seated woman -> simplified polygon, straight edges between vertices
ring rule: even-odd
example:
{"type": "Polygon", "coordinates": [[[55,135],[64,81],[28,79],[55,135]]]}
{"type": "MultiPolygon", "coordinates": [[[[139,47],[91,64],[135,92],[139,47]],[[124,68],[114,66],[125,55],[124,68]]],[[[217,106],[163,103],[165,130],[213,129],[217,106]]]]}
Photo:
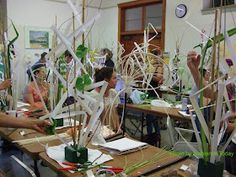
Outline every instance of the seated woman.
{"type": "Polygon", "coordinates": [[[31,105],[32,109],[39,109],[44,110],[44,107],[37,90],[36,84],[37,83],[40,93],[41,94],[46,105],[47,107],[49,103],[48,96],[49,98],[49,86],[47,82],[45,81],[46,79],[46,71],[45,64],[36,64],[32,66],[32,71],[34,75],[36,82],[33,81],[33,77],[31,76],[31,72],[28,70],[27,72],[31,81],[25,88],[23,95],[24,102],[28,103],[31,105]]]}
{"type": "Polygon", "coordinates": [[[103,48],[103,50],[102,48],[100,52],[101,54],[102,55],[106,55],[105,63],[103,64],[107,67],[111,67],[114,68],[115,66],[114,62],[112,61],[113,53],[111,52],[112,51],[107,48],[103,48]]]}
{"type": "MultiPolygon", "coordinates": [[[[95,83],[96,82],[104,81],[108,82],[108,85],[106,90],[104,96],[105,109],[104,109],[102,117],[102,121],[103,125],[109,125],[109,128],[116,132],[117,131],[119,130],[120,122],[119,117],[117,112],[116,107],[118,104],[118,100],[115,100],[116,92],[114,88],[115,88],[117,80],[116,77],[116,73],[113,68],[109,67],[104,67],[100,69],[97,69],[94,76],[95,83]]],[[[95,98],[99,94],[101,88],[97,88],[92,91],[91,92],[92,96],[93,94],[95,98]]]]}

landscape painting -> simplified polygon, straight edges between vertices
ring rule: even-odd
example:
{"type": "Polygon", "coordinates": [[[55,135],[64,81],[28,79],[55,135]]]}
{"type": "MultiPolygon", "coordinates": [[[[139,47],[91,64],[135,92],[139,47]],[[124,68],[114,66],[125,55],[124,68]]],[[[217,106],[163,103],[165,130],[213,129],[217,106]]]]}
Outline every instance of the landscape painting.
{"type": "Polygon", "coordinates": [[[49,32],[47,31],[35,31],[31,30],[33,31],[29,31],[29,38],[30,48],[38,49],[43,48],[49,48],[49,32]]]}
{"type": "Polygon", "coordinates": [[[46,49],[51,47],[51,33],[50,29],[43,28],[31,27],[27,27],[25,31],[25,48],[34,49],[46,49]]]}

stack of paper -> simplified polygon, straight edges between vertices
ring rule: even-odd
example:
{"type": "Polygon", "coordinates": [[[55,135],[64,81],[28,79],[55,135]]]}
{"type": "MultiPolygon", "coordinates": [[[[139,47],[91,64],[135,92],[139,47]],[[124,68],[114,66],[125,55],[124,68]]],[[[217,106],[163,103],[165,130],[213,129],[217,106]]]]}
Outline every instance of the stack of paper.
{"type": "Polygon", "coordinates": [[[142,149],[146,147],[147,147],[147,143],[143,142],[141,142],[133,140],[126,138],[123,138],[110,142],[104,144],[100,144],[100,146],[104,147],[106,149],[113,151],[118,154],[125,154],[131,152],[138,151],[136,150],[142,149]]]}
{"type": "MultiPolygon", "coordinates": [[[[64,168],[68,166],[62,164],[64,161],[65,163],[65,152],[64,152],[66,144],[62,144],[58,146],[48,147],[46,150],[47,155],[58,163],[64,168]]],[[[92,162],[92,166],[96,166],[97,165],[102,164],[113,159],[110,155],[104,154],[100,151],[95,149],[88,149],[88,161],[91,162],[92,162]]],[[[74,171],[69,171],[72,172],[74,171]]],[[[69,144],[71,144],[70,142],[69,144]]]]}

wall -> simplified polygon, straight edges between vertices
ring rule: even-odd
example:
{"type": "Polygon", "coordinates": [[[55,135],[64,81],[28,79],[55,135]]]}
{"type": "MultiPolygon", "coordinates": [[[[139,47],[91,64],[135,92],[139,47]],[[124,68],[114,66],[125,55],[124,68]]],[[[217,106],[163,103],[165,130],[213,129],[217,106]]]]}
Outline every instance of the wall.
{"type": "MultiPolygon", "coordinates": [[[[200,30],[204,29],[207,35],[212,37],[214,34],[214,11],[210,14],[204,15],[203,16],[201,10],[206,3],[205,0],[203,5],[203,0],[177,0],[175,1],[171,0],[167,0],[166,17],[166,24],[165,47],[165,51],[169,51],[172,59],[175,53],[176,44],[177,40],[182,41],[180,46],[181,60],[181,64],[187,71],[186,64],[186,56],[188,51],[193,49],[194,46],[198,45],[201,41],[201,36],[199,32],[185,22],[187,21],[193,25],[200,30]],[[182,3],[187,4],[188,10],[187,15],[182,19],[177,18],[175,15],[175,11],[176,5],[182,3]]],[[[234,22],[233,23],[233,18],[236,14],[235,12],[227,12],[226,21],[226,30],[236,26],[234,22]]],[[[188,75],[185,75],[185,81],[189,81],[188,75]]],[[[222,32],[224,29],[224,22],[222,22],[222,32]]],[[[235,41],[235,38],[232,38],[232,41],[235,41]]],[[[206,40],[206,38],[203,39],[206,40]]]]}
{"type": "MultiPolygon", "coordinates": [[[[16,26],[17,29],[20,35],[15,44],[16,51],[17,55],[17,62],[15,71],[17,71],[16,75],[18,81],[20,76],[19,94],[20,92],[19,97],[21,97],[22,90],[23,90],[27,81],[26,70],[28,61],[34,62],[39,59],[39,55],[44,51],[48,52],[48,49],[27,49],[25,44],[26,40],[26,29],[32,27],[38,29],[44,29],[44,28],[48,29],[55,24],[55,17],[57,17],[57,26],[60,26],[63,22],[62,29],[66,27],[68,22],[64,23],[67,20],[72,17],[72,12],[70,8],[66,3],[62,3],[42,0],[34,0],[34,2],[31,0],[7,0],[8,22],[8,29],[9,39],[11,39],[15,36],[10,20],[12,20],[16,26]]],[[[87,18],[94,16],[94,13],[97,13],[98,9],[89,8],[89,13],[86,14],[87,18]]]]}
{"type": "Polygon", "coordinates": [[[117,46],[118,34],[118,8],[116,7],[112,7],[114,8],[103,9],[101,15],[100,19],[96,22],[93,29],[92,30],[91,38],[92,48],[98,48],[96,49],[104,48],[108,48],[112,50],[114,55],[113,58],[114,60],[116,57],[117,46]]]}
{"type": "MultiPolygon", "coordinates": [[[[166,26],[165,46],[165,50],[168,51],[173,52],[173,49],[175,49],[175,42],[182,37],[181,49],[181,53],[184,55],[196,45],[200,43],[201,41],[201,36],[199,32],[185,22],[187,21],[193,25],[200,30],[204,29],[206,34],[209,36],[213,36],[214,32],[214,14],[202,15],[201,11],[202,9],[202,0],[197,0],[193,1],[187,0],[177,0],[175,1],[167,0],[166,26]],[[186,16],[182,19],[177,18],[175,15],[175,8],[179,3],[183,3],[187,5],[188,9],[188,12],[186,16]]],[[[226,26],[227,29],[231,28],[235,25],[233,21],[232,15],[235,16],[236,14],[234,11],[231,15],[231,13],[227,13],[227,17],[226,26]]],[[[224,28],[222,21],[222,32],[224,28]]],[[[203,39],[206,40],[206,38],[203,39]]]]}

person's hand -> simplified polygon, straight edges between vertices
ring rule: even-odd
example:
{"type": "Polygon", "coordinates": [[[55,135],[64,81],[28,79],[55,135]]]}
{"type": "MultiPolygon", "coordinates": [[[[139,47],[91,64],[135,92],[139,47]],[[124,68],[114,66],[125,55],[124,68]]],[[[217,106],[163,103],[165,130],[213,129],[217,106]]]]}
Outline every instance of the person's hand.
{"type": "Polygon", "coordinates": [[[4,81],[0,83],[0,90],[3,90],[10,87],[12,83],[11,80],[12,79],[6,79],[8,80],[4,80],[4,81]]]}
{"type": "Polygon", "coordinates": [[[45,128],[51,125],[50,122],[49,122],[45,120],[29,120],[31,121],[30,125],[31,123],[31,129],[33,129],[41,133],[45,133],[45,128]]]}
{"type": "Polygon", "coordinates": [[[194,51],[190,51],[187,56],[187,64],[190,70],[193,69],[198,69],[200,63],[200,59],[201,59],[200,55],[199,55],[194,51]]]}

